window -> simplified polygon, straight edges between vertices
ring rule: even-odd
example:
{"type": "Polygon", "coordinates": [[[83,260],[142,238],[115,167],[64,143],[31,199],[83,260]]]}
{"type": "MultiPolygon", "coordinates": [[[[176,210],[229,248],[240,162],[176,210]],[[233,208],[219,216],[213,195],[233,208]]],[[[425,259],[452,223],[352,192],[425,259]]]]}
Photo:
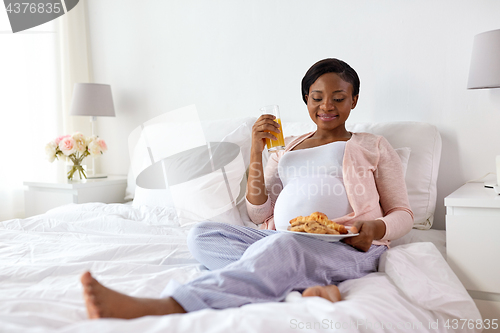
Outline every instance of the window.
{"type": "Polygon", "coordinates": [[[41,180],[47,177],[55,177],[58,166],[55,161],[52,165],[45,158],[44,150],[45,144],[59,135],[62,127],[59,65],[58,67],[59,45],[56,19],[31,29],[13,35],[6,11],[0,9],[0,147],[0,222],[7,219],[24,217],[24,190],[23,181],[41,180]]]}

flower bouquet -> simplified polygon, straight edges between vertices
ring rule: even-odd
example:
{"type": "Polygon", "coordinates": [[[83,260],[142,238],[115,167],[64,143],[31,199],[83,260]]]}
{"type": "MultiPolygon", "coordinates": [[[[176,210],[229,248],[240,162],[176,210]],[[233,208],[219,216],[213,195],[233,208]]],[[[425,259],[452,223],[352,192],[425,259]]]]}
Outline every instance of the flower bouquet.
{"type": "Polygon", "coordinates": [[[107,146],[105,141],[96,136],[86,137],[82,134],[77,132],[72,135],[66,135],[60,136],[46,145],[45,150],[47,159],[52,162],[56,159],[65,161],[70,160],[73,164],[72,168],[68,172],[66,177],[71,181],[78,170],[80,177],[80,179],[87,178],[84,170],[82,166],[82,161],[88,156],[97,157],[107,151],[107,146]]]}

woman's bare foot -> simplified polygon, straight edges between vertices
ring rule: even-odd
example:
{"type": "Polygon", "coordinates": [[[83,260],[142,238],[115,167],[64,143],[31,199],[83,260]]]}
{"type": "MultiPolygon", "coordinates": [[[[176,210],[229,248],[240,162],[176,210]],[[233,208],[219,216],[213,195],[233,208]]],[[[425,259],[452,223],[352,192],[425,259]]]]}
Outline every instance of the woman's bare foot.
{"type": "Polygon", "coordinates": [[[333,285],[321,286],[317,286],[311,287],[306,289],[302,294],[303,297],[319,296],[332,302],[336,302],[341,301],[341,295],[339,290],[337,286],[333,285]]]}
{"type": "Polygon", "coordinates": [[[176,313],[185,313],[186,311],[171,297],[163,299],[154,299],[138,298],[125,295],[112,290],[100,284],[97,280],[93,278],[89,271],[80,276],[84,291],[84,297],[86,305],[88,317],[91,319],[104,318],[117,318],[130,319],[150,315],[162,315],[176,313]]]}

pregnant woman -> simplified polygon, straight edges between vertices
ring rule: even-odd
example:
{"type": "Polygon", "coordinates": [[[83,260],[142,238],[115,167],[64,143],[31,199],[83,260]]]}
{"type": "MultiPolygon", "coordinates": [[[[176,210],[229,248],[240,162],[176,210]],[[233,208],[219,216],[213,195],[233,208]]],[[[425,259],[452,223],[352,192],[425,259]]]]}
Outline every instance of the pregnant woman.
{"type": "Polygon", "coordinates": [[[189,232],[188,245],[193,256],[210,270],[184,285],[171,281],[159,299],[136,298],[121,294],[102,285],[87,272],[81,278],[89,318],[113,317],[118,318],[135,318],[141,316],[191,312],[207,308],[220,309],[240,306],[250,303],[281,301],[293,290],[301,291],[303,296],[321,296],[333,302],[342,300],[336,284],[346,280],[358,278],[377,270],[379,259],[391,240],[401,237],[412,229],[413,215],[408,202],[401,162],[396,152],[382,136],[365,133],[352,133],[346,130],[345,123],[358,101],[360,84],[357,73],[346,63],[337,59],[324,59],[313,65],[302,79],[302,96],[310,116],[318,129],[287,142],[285,150],[271,155],[264,175],[262,156],[266,138],[276,139],[272,133],[279,133],[279,126],[270,115],[262,115],[253,126],[251,157],[246,200],[249,215],[253,222],[261,225],[261,230],[211,222],[200,223],[189,232]],[[335,222],[350,227],[360,235],[332,243],[309,237],[278,231],[287,227],[289,220],[300,215],[308,215],[318,210],[335,222]]]}

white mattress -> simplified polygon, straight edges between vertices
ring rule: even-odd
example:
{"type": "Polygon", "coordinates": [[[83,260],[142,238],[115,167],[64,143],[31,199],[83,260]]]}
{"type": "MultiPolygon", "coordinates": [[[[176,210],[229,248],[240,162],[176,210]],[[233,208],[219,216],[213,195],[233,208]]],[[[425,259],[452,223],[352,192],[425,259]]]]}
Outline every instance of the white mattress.
{"type": "Polygon", "coordinates": [[[226,310],[205,310],[182,315],[147,317],[131,320],[87,320],[79,277],[86,270],[90,270],[104,284],[120,292],[141,297],[157,297],[172,277],[183,283],[205,272],[187,250],[186,237],[189,227],[179,227],[168,209],[135,208],[130,205],[108,205],[95,203],[60,207],[42,215],[22,220],[0,222],[0,332],[260,332],[332,331],[343,326],[341,332],[388,332],[392,331],[449,332],[443,325],[447,319],[461,318],[475,320],[481,318],[476,306],[441,255],[444,251],[444,232],[415,230],[397,243],[382,257],[380,271],[360,279],[347,281],[339,285],[344,300],[334,304],[319,298],[303,298],[296,292],[291,293],[285,302],[254,304],[226,310]]]}

